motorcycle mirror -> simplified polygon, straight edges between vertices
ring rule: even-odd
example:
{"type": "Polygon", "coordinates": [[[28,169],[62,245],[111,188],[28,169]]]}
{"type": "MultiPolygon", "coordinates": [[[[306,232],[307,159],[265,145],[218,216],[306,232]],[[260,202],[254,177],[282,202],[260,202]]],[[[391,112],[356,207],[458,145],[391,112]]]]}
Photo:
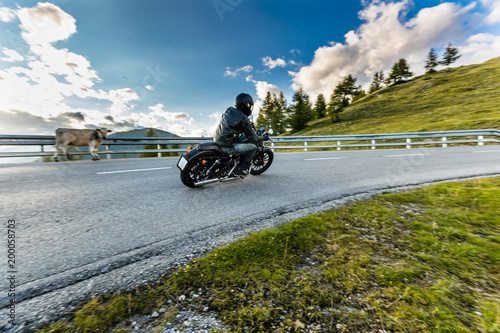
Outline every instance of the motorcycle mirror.
{"type": "Polygon", "coordinates": [[[274,133],[273,129],[271,129],[267,132],[271,135],[274,133]]]}
{"type": "Polygon", "coordinates": [[[262,126],[263,127],[260,127],[259,131],[264,132],[265,130],[266,129],[262,126]]]}

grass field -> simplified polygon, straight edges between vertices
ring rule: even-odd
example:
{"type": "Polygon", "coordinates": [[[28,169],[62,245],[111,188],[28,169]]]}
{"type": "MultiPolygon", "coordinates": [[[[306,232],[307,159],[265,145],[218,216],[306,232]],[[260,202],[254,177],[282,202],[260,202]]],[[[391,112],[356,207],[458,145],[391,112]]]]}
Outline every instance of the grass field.
{"type": "MultiPolygon", "coordinates": [[[[167,310],[158,320],[158,332],[182,310],[210,308],[218,313],[218,317],[235,332],[500,332],[500,215],[500,177],[462,182],[444,183],[406,192],[384,194],[366,201],[354,202],[347,206],[297,220],[281,227],[252,234],[232,244],[217,250],[166,276],[160,284],[140,291],[92,300],[76,313],[73,321],[56,323],[42,332],[102,332],[112,328],[116,322],[136,313],[150,314],[162,307],[167,310]],[[178,301],[180,295],[188,295],[189,303],[178,301]]],[[[115,332],[130,332],[126,327],[115,332]]]]}

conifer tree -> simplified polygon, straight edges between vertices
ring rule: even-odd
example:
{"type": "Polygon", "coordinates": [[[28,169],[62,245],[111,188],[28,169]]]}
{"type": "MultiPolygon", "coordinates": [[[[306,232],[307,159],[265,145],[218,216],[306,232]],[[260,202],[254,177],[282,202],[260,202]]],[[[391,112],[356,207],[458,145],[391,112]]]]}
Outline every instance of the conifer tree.
{"type": "Polygon", "coordinates": [[[437,54],[435,53],[433,48],[431,48],[425,65],[426,73],[434,73],[435,71],[435,69],[439,64],[437,57],[437,54]]]}
{"type": "Polygon", "coordinates": [[[458,54],[458,49],[454,47],[453,47],[451,43],[449,43],[445,50],[445,52],[441,64],[447,67],[448,67],[462,56],[458,54]]]}
{"type": "Polygon", "coordinates": [[[384,75],[383,71],[379,72],[374,73],[374,77],[371,85],[369,91],[369,93],[372,93],[381,89],[382,87],[383,89],[384,75]]]}
{"type": "Polygon", "coordinates": [[[330,99],[327,108],[327,112],[331,119],[333,123],[341,121],[340,120],[340,114],[343,110],[344,107],[342,99],[334,92],[330,95],[330,99]]]}
{"type": "Polygon", "coordinates": [[[295,93],[293,99],[293,103],[289,109],[290,115],[290,120],[289,118],[290,125],[293,131],[298,131],[304,129],[309,121],[312,120],[312,108],[309,100],[309,96],[305,92],[301,86],[295,93]]]}
{"type": "Polygon", "coordinates": [[[357,93],[360,88],[360,87],[355,86],[357,78],[353,78],[351,74],[345,76],[343,80],[336,86],[334,90],[334,94],[342,100],[343,104],[343,106],[348,106],[350,102],[350,98],[351,96],[351,100],[353,96],[357,94],[357,93]]]}
{"type": "Polygon", "coordinates": [[[272,108],[273,106],[271,93],[268,91],[264,100],[263,104],[259,110],[259,114],[256,121],[257,127],[261,127],[262,126],[266,128],[270,128],[270,118],[272,114],[272,108]]]}
{"type": "Polygon", "coordinates": [[[273,105],[273,109],[271,121],[271,127],[276,135],[285,132],[286,122],[285,114],[286,110],[286,100],[282,91],[281,90],[279,97],[276,97],[276,95],[273,95],[273,99],[272,101],[273,105]]]}
{"type": "Polygon", "coordinates": [[[400,83],[404,81],[404,79],[410,78],[414,74],[409,70],[409,66],[407,63],[406,59],[400,57],[399,61],[394,64],[388,78],[386,79],[386,83],[389,84],[395,84],[400,83]]]}
{"type": "Polygon", "coordinates": [[[325,98],[323,94],[319,94],[316,101],[314,110],[316,119],[319,119],[325,117],[326,113],[326,107],[327,109],[325,98]]]}
{"type": "MultiPolygon", "coordinates": [[[[155,152],[150,152],[152,153],[140,153],[139,157],[157,157],[159,153],[155,152]]],[[[146,133],[146,137],[158,137],[153,128],[149,128],[148,132],[146,133]]],[[[157,145],[144,145],[144,149],[157,149],[157,145]]]]}

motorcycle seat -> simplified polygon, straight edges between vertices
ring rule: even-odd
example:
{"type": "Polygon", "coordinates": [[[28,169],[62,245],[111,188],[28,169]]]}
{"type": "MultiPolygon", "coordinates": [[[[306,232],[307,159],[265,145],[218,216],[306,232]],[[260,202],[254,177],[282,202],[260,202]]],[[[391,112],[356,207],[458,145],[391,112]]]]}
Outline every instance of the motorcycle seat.
{"type": "Polygon", "coordinates": [[[209,141],[201,143],[198,145],[198,149],[201,151],[215,151],[225,156],[228,156],[228,154],[222,151],[218,145],[213,142],[209,141]]]}

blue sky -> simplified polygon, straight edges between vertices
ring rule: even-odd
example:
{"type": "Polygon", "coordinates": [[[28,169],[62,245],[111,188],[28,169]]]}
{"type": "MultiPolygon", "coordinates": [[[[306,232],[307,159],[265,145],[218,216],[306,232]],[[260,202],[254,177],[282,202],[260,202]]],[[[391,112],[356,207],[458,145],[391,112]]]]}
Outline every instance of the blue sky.
{"type": "Polygon", "coordinates": [[[254,96],[258,108],[266,92],[284,92],[290,103],[295,88],[302,86],[314,101],[319,92],[329,96],[336,84],[347,74],[355,76],[363,87],[367,87],[376,71],[388,71],[400,57],[405,57],[416,74],[423,73],[426,56],[432,46],[439,52],[451,41],[463,55],[455,65],[479,63],[500,55],[500,0],[459,1],[403,0],[398,1],[242,0],[119,0],[2,1],[0,6],[0,134],[52,134],[57,127],[79,128],[101,126],[120,131],[141,127],[156,127],[184,136],[211,135],[220,116],[239,92],[247,92],[254,96]]]}

